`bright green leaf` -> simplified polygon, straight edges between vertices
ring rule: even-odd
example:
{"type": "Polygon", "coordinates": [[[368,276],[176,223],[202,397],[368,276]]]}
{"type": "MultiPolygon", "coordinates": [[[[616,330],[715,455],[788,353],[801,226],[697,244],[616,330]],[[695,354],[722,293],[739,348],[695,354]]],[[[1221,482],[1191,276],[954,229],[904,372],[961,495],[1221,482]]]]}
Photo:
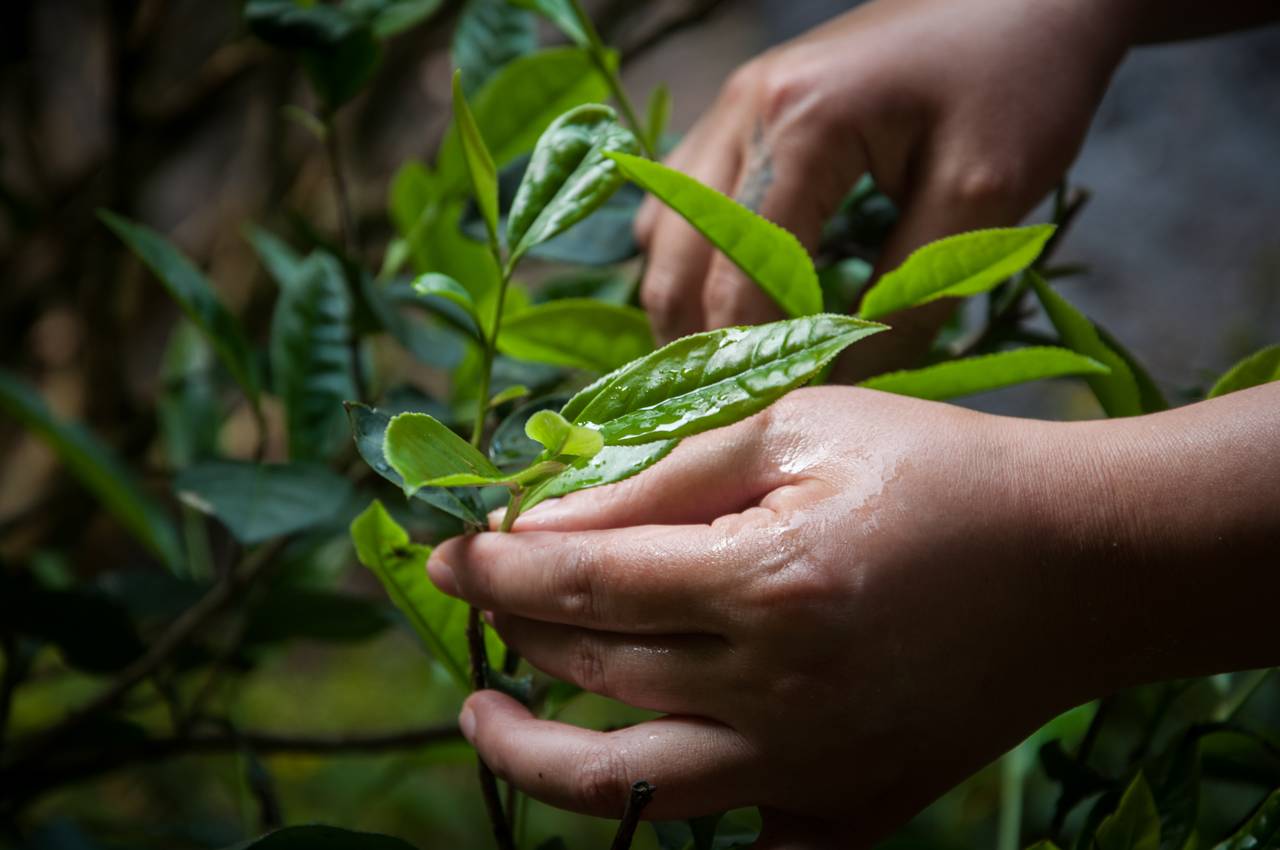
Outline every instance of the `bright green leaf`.
{"type": "MultiPolygon", "coordinates": [[[[581,104],[601,101],[608,96],[608,90],[587,53],[577,48],[553,48],[517,58],[506,65],[480,90],[471,106],[479,132],[487,142],[494,162],[500,167],[531,150],[541,134],[559,115],[581,104]]],[[[455,126],[446,134],[438,159],[438,173],[443,191],[452,197],[464,192],[467,180],[465,161],[458,132],[455,126]]],[[[468,281],[454,274],[465,286],[468,281]]]]}
{"type": "Polygon", "coordinates": [[[550,410],[543,410],[535,413],[527,420],[525,428],[527,436],[543,445],[551,457],[565,455],[579,457],[591,457],[599,453],[603,446],[603,440],[598,431],[581,426],[573,425],[557,412],[550,410]]]}
{"type": "Polygon", "coordinates": [[[653,350],[653,337],[646,315],[637,308],[607,304],[593,299],[571,298],[534,305],[505,317],[497,341],[499,350],[510,356],[525,360],[602,372],[617,368],[653,350]]]}
{"type": "Polygon", "coordinates": [[[1280,345],[1274,345],[1263,349],[1236,363],[1217,381],[1208,393],[1208,398],[1214,398],[1233,392],[1274,381],[1280,380],[1280,345]]]}
{"type": "MultiPolygon", "coordinates": [[[[348,404],[347,409],[357,449],[362,458],[377,473],[397,486],[403,488],[404,478],[392,468],[385,455],[385,433],[392,417],[386,413],[360,404],[348,404]]],[[[486,510],[474,493],[466,490],[424,487],[413,493],[414,497],[471,525],[484,527],[487,523],[486,510]]]]}
{"type": "Polygon", "coordinates": [[[472,476],[479,479],[502,479],[503,475],[484,455],[436,419],[424,413],[404,413],[392,418],[386,430],[384,451],[388,463],[404,480],[403,488],[407,496],[424,486],[438,486],[434,482],[455,476],[472,476]]]}
{"type": "Polygon", "coordinates": [[[494,395],[488,402],[488,407],[492,409],[511,401],[522,398],[530,394],[529,388],[523,385],[517,384],[506,388],[494,395]]]}
{"type": "Polygon", "coordinates": [[[859,315],[867,319],[876,319],[944,297],[966,297],[986,291],[1031,266],[1056,228],[1051,225],[1036,225],[1028,227],[980,230],[960,234],[935,241],[916,250],[897,268],[885,274],[869,291],[862,303],[859,315]]]}
{"type": "Polygon", "coordinates": [[[472,185],[474,196],[483,216],[491,239],[497,245],[498,235],[498,192],[496,167],[484,139],[467,103],[461,84],[461,70],[457,70],[453,78],[453,105],[455,125],[458,129],[465,161],[472,185]]]}
{"type": "Polygon", "coordinates": [[[756,283],[791,317],[818,314],[822,309],[822,295],[812,261],[805,249],[793,235],[728,197],[675,170],[655,162],[625,154],[607,154],[617,162],[626,176],[657,197],[688,221],[756,283]]]}
{"type": "Polygon", "coordinates": [[[427,576],[425,564],[431,551],[430,547],[411,542],[408,534],[390,515],[377,499],[351,523],[350,531],[359,561],[377,576],[395,605],[402,611],[419,637],[446,669],[462,689],[469,689],[470,682],[466,635],[467,606],[465,602],[446,595],[436,589],[427,576]]]}
{"type": "Polygon", "coordinates": [[[453,65],[460,71],[465,95],[471,98],[502,67],[517,57],[532,53],[537,48],[535,20],[528,10],[520,9],[503,0],[468,0],[463,7],[454,31],[452,46],[453,65]]]}
{"type": "Polygon", "coordinates": [[[671,96],[670,91],[666,84],[660,84],[651,91],[647,107],[647,117],[645,131],[651,150],[658,151],[661,145],[661,139],[669,120],[671,109],[671,96]]]}
{"type": "Polygon", "coordinates": [[[174,527],[168,514],[144,492],[119,458],[80,423],[56,418],[39,395],[17,377],[0,370],[0,409],[47,444],[79,482],[93,493],[107,510],[175,573],[181,572],[183,561],[174,527]]]}
{"type": "Polygon", "coordinates": [[[259,464],[235,461],[210,461],[188,467],[176,476],[172,487],[183,503],[220,520],[240,543],[250,545],[336,521],[351,498],[352,489],[347,479],[318,464],[259,464]]]}
{"type": "Polygon", "coordinates": [[[523,502],[523,509],[527,510],[545,499],[556,498],[581,490],[613,483],[626,479],[646,469],[668,455],[677,444],[679,440],[665,440],[630,446],[606,446],[598,453],[588,458],[582,458],[571,464],[562,472],[530,490],[523,502]]]}
{"type": "Polygon", "coordinates": [[[317,460],[326,458],[343,436],[341,402],[355,395],[351,343],[351,302],[342,268],[331,255],[315,253],[300,266],[291,285],[281,290],[272,318],[270,350],[273,384],[284,404],[290,457],[295,460],[317,460]]]}
{"type": "Polygon", "coordinates": [[[1103,820],[1095,833],[1092,847],[1096,850],[1159,850],[1161,824],[1153,796],[1143,774],[1139,772],[1122,796],[1115,811],[1103,820]]]}
{"type": "Polygon", "coordinates": [[[482,340],[481,331],[481,321],[477,313],[477,307],[471,293],[455,280],[447,275],[433,272],[421,275],[413,281],[412,287],[417,294],[426,297],[442,298],[459,307],[470,320],[470,332],[474,334],[477,340],[482,340]]]}
{"type": "Polygon", "coordinates": [[[942,400],[984,392],[1032,381],[1074,375],[1107,374],[1108,368],[1095,360],[1065,349],[1050,347],[1031,347],[950,361],[919,369],[887,373],[862,381],[859,386],[923,399],[942,400]]]}
{"type": "Polygon", "coordinates": [[[513,202],[507,225],[507,237],[512,264],[531,248],[560,234],[598,209],[625,182],[616,164],[605,157],[607,153],[639,152],[640,146],[631,131],[619,124],[613,110],[606,106],[592,104],[578,107],[558,117],[540,137],[513,202]]]}
{"type": "Polygon", "coordinates": [[[1036,273],[1028,271],[1029,279],[1047,315],[1066,346],[1107,366],[1110,370],[1110,374],[1090,376],[1088,380],[1093,392],[1109,417],[1131,416],[1143,413],[1140,390],[1134,375],[1123,358],[1103,341],[1093,323],[1055,291],[1036,273]]]}
{"type": "Polygon", "coordinates": [[[204,333],[229,372],[240,385],[253,404],[258,405],[260,386],[251,348],[240,322],[225,308],[207,280],[180,251],[155,231],[103,209],[98,215],[152,271],[165,287],[190,321],[204,333]]]}
{"type": "Polygon", "coordinates": [[[852,317],[821,314],[751,327],[729,328],[687,336],[619,369],[577,394],[561,412],[572,422],[598,426],[607,445],[626,445],[687,436],[733,423],[767,407],[784,394],[814,378],[836,355],[854,342],[887,328],[852,317]]]}

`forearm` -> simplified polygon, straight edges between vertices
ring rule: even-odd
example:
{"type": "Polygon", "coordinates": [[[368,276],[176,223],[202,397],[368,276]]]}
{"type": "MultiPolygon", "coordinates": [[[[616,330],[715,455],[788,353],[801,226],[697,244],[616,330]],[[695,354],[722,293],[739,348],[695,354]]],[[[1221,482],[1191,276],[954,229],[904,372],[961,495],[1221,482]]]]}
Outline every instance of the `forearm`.
{"type": "Polygon", "coordinates": [[[1150,681],[1280,664],[1280,636],[1275,627],[1276,600],[1280,598],[1280,384],[1274,384],[1160,414],[1125,420],[1047,425],[1041,433],[1043,484],[1038,517],[1055,552],[1057,595],[1067,609],[1057,612],[1081,645],[1081,674],[1096,693],[1150,681]]]}

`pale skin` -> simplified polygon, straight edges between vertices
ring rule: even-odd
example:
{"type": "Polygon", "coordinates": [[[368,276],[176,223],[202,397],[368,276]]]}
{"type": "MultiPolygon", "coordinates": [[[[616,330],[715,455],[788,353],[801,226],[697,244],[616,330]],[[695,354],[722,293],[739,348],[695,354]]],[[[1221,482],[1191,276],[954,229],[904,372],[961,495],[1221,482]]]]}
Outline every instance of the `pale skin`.
{"type": "MultiPolygon", "coordinates": [[[[1272,601],[1280,595],[1280,383],[1159,414],[1115,421],[1059,423],[997,417],[867,390],[833,387],[798,390],[748,421],[688,439],[665,460],[633,479],[537,507],[517,521],[514,534],[484,533],[437,547],[427,567],[437,586],[486,610],[503,638],[539,669],[664,717],[607,734],[535,718],[515,700],[488,690],[469,697],[460,716],[461,729],[496,773],[540,800],[579,812],[617,817],[631,782],[645,778],[659,789],[645,817],[678,819],[751,804],[762,808],[766,849],[866,846],[1060,711],[1127,686],[1178,677],[1280,664],[1272,601]]],[[[1144,2],[878,0],[747,66],[675,156],[675,166],[755,202],[808,243],[846,186],[867,168],[905,210],[887,258],[954,230],[1014,222],[1055,182],[1071,159],[1107,80],[1130,42],[1148,36],[1137,25],[1144,2]],[[772,179],[743,173],[743,162],[761,162],[766,144],[772,179]]],[[[755,290],[672,216],[650,207],[640,225],[652,252],[644,300],[667,335],[774,316],[755,290]]],[[[855,346],[855,355],[901,363],[937,320],[939,311],[898,319],[902,348],[855,346]]]]}

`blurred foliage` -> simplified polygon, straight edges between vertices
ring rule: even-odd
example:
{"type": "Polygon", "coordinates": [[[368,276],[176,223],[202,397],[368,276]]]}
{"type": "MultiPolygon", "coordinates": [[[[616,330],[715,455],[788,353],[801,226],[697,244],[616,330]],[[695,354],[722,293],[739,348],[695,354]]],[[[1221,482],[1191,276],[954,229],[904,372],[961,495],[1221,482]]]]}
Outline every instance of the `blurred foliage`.
{"type": "MultiPolygon", "coordinates": [[[[581,221],[528,250],[532,270],[503,293],[483,239],[520,215],[518,188],[539,135],[568,108],[612,97],[646,149],[659,147],[671,101],[666,88],[653,92],[643,127],[619,88],[615,68],[716,6],[705,2],[639,15],[625,3],[600,4],[595,26],[570,2],[394,0],[250,0],[237,4],[128,2],[78,10],[58,31],[81,56],[80,74],[109,82],[67,111],[99,118],[92,131],[5,135],[0,263],[16,284],[6,289],[0,400],[6,474],[0,492],[0,843],[20,848],[303,848],[474,846],[487,833],[471,753],[452,725],[467,682],[451,627],[418,616],[441,599],[420,570],[427,546],[482,519],[496,501],[492,488],[422,489],[406,501],[381,446],[391,415],[423,411],[450,428],[497,420],[490,458],[504,470],[530,461],[525,421],[653,344],[634,305],[638,267],[629,227],[641,194],[626,186],[581,221]],[[471,200],[464,138],[450,124],[444,75],[428,71],[447,54],[473,107],[477,132],[493,154],[496,203],[471,200]],[[511,329],[482,391],[483,345],[502,304],[511,329]],[[387,582],[410,581],[391,605],[356,557],[387,582]],[[630,347],[611,350],[592,332],[604,320],[630,347]],[[239,188],[217,205],[202,202],[219,180],[239,188]],[[424,103],[404,79],[435,76],[424,103]],[[550,37],[537,13],[563,31],[550,37]]],[[[1279,846],[1280,684],[1264,670],[1135,689],[1068,713],[920,814],[886,846],[1015,848],[1043,838],[1066,848],[1186,848],[1279,846]]],[[[1022,350],[1012,381],[1037,378],[1035,345],[1065,345],[1052,374],[1087,374],[1098,401],[1115,416],[1164,406],[1154,382],[1116,341],[1018,265],[972,289],[986,309],[947,328],[932,355],[962,378],[919,370],[895,381],[943,393],[994,385],[989,357],[1022,350]],[[1057,332],[1047,340],[1024,325],[1038,301],[1057,332]]],[[[864,180],[829,224],[800,313],[826,308],[852,309],[895,213],[891,203],[864,180]]],[[[599,729],[630,723],[646,715],[540,677],[507,683],[547,715],[599,729]]],[[[753,812],[640,830],[637,848],[725,847],[752,840],[753,812]]],[[[520,846],[604,847],[614,826],[526,803],[520,846]]],[[[35,126],[65,130],[51,115],[57,87],[13,89],[42,75],[47,57],[5,40],[5,89],[35,126]]],[[[1277,377],[1273,349],[1243,362],[1212,390],[1216,394],[1277,377]]],[[[49,32],[56,13],[19,2],[0,13],[5,33],[49,32]]],[[[656,194],[676,179],[639,159],[633,168],[656,194]]],[[[1054,218],[1061,231],[1079,211],[1078,196],[1062,190],[1054,218]]],[[[1054,239],[1035,267],[1048,280],[1073,271],[1053,264],[1054,239]]],[[[721,212],[727,200],[697,193],[700,208],[721,212]]],[[[793,247],[781,231],[768,236],[784,253],[793,247]]]]}

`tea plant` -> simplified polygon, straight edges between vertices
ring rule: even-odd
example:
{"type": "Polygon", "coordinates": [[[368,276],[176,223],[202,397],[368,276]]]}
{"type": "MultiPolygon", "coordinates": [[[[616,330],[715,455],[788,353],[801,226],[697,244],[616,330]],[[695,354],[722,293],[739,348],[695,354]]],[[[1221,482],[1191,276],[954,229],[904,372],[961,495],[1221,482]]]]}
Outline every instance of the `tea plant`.
{"type": "MultiPolygon", "coordinates": [[[[729,198],[658,162],[670,95],[656,90],[642,123],[617,79],[618,62],[576,0],[472,0],[462,7],[454,37],[453,118],[433,164],[407,163],[392,183],[389,212],[397,233],[372,271],[348,207],[335,115],[374,74],[386,38],[435,14],[437,2],[354,0],[328,6],[248,0],[245,21],[261,38],[298,56],[315,91],[318,110],[290,112],[325,142],[342,237],[336,242],[310,230],[305,253],[262,229],[248,236],[278,290],[267,345],[261,346],[195,265],[156,232],[110,211],[101,220],[137,254],[183,311],[164,356],[157,418],[180,521],[96,435],[59,417],[18,377],[0,373],[0,407],[44,441],[151,559],[168,569],[165,606],[71,585],[66,570],[43,563],[3,577],[5,668],[0,731],[49,645],[73,668],[111,677],[71,713],[8,742],[0,768],[3,816],[15,822],[34,801],[60,786],[149,759],[184,752],[239,751],[266,828],[282,826],[262,757],[272,753],[411,748],[457,743],[453,726],[315,738],[240,729],[224,706],[229,688],[265,647],[296,638],[357,642],[381,632],[392,622],[379,604],[332,589],[298,564],[347,562],[344,533],[443,675],[444,687],[501,689],[548,717],[579,696],[574,688],[533,674],[466,605],[437,591],[425,576],[431,541],[489,528],[489,511],[502,508],[501,532],[539,501],[622,480],[666,459],[681,439],[754,415],[795,387],[826,379],[834,360],[861,339],[889,330],[893,314],[942,298],[981,298],[986,308],[947,327],[923,368],[876,375],[864,387],[942,400],[1046,378],[1081,377],[1108,416],[1138,415],[1168,404],[1135,358],[1048,284],[1072,269],[1053,264],[1054,250],[1084,202],[1081,194],[1060,190],[1051,224],[964,233],[923,247],[862,294],[894,210],[867,180],[854,189],[828,229],[815,261],[793,236],[729,198]],[[657,349],[634,296],[632,217],[643,190],[682,216],[769,295],[787,318],[771,324],[698,333],[657,349]],[[225,454],[217,436],[229,417],[232,384],[258,433],[246,457],[225,454]],[[448,373],[447,397],[402,384],[394,357],[448,373]],[[534,264],[569,263],[575,273],[532,287],[520,277],[534,264]],[[569,46],[537,49],[534,10],[563,32],[569,46]],[[138,700],[153,692],[167,709],[169,724],[139,720],[138,700]],[[365,466],[408,497],[389,500],[365,466]],[[1036,304],[1055,333],[1028,328],[1036,304]]],[[[1230,832],[1221,847],[1270,846],[1280,826],[1279,757],[1274,728],[1249,712],[1265,696],[1266,671],[1137,689],[1056,720],[1001,763],[1001,848],[1017,847],[1034,751],[1044,768],[1045,835],[1078,848],[1183,850],[1230,832]],[[1251,791],[1247,807],[1218,807],[1206,822],[1198,803],[1210,781],[1242,784],[1251,791]]],[[[565,847],[554,837],[529,838],[529,803],[480,764],[478,779],[497,847],[565,847]]],[[[654,826],[662,848],[743,846],[753,839],[749,812],[654,826]]],[[[244,845],[269,850],[309,847],[407,848],[399,839],[320,826],[293,826],[244,845]]],[[[1235,366],[1206,393],[1212,396],[1280,378],[1280,348],[1271,347],[1235,366]]],[[[637,776],[631,799],[618,801],[617,847],[628,847],[645,801],[662,792],[637,776]]]]}

